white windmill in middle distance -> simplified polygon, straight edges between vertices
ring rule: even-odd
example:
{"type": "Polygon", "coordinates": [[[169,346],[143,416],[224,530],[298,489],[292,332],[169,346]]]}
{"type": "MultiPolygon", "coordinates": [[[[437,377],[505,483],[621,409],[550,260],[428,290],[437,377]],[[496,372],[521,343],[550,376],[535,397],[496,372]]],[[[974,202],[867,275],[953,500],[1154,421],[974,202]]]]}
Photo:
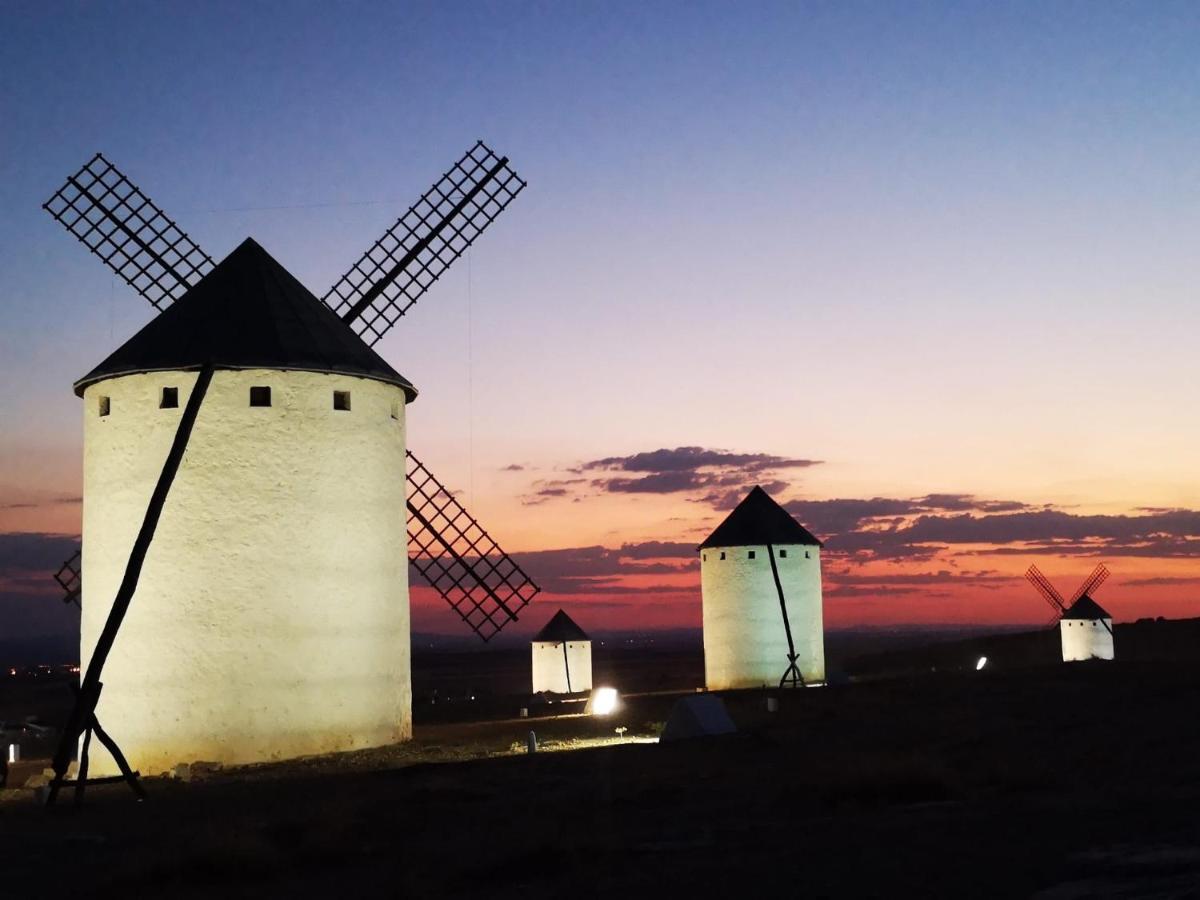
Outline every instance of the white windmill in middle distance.
{"type": "Polygon", "coordinates": [[[796,687],[825,681],[820,541],[760,487],[756,485],[700,546],[705,685],[710,691],[776,686],[796,687]]]}

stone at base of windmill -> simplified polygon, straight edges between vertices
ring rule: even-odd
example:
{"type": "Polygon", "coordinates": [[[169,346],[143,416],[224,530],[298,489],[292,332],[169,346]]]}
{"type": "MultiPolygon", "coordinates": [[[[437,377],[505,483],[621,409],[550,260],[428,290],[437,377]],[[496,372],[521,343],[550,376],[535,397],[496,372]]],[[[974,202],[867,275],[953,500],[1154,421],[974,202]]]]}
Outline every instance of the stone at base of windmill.
{"type": "Polygon", "coordinates": [[[203,778],[218,772],[224,767],[219,762],[201,761],[177,764],[170,772],[170,777],[185,783],[203,778]]]}

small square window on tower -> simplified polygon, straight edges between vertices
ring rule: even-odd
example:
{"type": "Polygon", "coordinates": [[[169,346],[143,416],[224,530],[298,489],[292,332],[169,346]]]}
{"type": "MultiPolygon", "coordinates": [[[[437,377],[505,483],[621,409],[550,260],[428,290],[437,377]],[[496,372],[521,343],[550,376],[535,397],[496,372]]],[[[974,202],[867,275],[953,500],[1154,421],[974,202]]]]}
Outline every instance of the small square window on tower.
{"type": "Polygon", "coordinates": [[[751,559],[755,559],[756,557],[756,551],[752,550],[748,551],[748,558],[751,559]]]}
{"type": "Polygon", "coordinates": [[[271,398],[271,388],[268,386],[251,386],[249,396],[249,405],[252,407],[269,407],[272,405],[271,398]]]}
{"type": "Polygon", "coordinates": [[[333,393],[333,409],[341,411],[351,411],[351,396],[349,391],[335,391],[333,393]]]}
{"type": "Polygon", "coordinates": [[[100,396],[98,404],[98,412],[99,416],[104,417],[108,416],[110,413],[111,405],[109,396],[100,396]]]}
{"type": "Polygon", "coordinates": [[[805,553],[805,558],[807,559],[811,558],[811,552],[806,550],[805,553]]]}
{"type": "Polygon", "coordinates": [[[725,560],[726,558],[726,552],[722,551],[720,554],[720,560],[725,560]]]}
{"type": "Polygon", "coordinates": [[[161,392],[160,401],[160,408],[166,409],[169,408],[178,408],[178,387],[164,387],[161,392]]]}
{"type": "Polygon", "coordinates": [[[779,553],[779,557],[782,558],[786,558],[787,556],[787,550],[785,549],[780,549],[779,553]]]}

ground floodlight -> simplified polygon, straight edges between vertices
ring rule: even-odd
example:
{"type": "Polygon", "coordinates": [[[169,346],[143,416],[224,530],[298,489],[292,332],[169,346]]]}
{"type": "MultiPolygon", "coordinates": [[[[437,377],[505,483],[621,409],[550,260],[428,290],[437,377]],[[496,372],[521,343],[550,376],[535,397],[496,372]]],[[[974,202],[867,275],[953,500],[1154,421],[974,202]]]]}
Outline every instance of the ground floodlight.
{"type": "Polygon", "coordinates": [[[587,705],[587,711],[593,715],[604,716],[613,713],[619,705],[619,696],[617,690],[611,687],[602,687],[596,689],[592,694],[587,705]]]}
{"type": "Polygon", "coordinates": [[[978,660],[975,667],[976,671],[979,671],[983,670],[989,659],[985,656],[981,656],[978,660]]]}

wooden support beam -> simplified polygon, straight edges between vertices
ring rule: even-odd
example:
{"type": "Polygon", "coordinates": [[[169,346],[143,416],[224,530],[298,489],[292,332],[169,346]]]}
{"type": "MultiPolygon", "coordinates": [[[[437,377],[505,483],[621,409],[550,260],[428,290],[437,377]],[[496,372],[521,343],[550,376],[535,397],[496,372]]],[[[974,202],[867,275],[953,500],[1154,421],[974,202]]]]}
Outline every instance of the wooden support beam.
{"type": "Polygon", "coordinates": [[[571,684],[569,667],[568,646],[568,642],[564,640],[562,644],[563,648],[564,665],[567,688],[567,693],[573,693],[571,684]]]}
{"type": "Polygon", "coordinates": [[[53,805],[64,782],[76,741],[85,728],[90,728],[113,755],[135,791],[144,797],[144,791],[136,781],[115,743],[100,729],[94,715],[101,687],[100,679],[104,666],[136,590],[143,566],[169,493],[185,452],[201,406],[214,374],[214,365],[206,364],[201,370],[193,387],[128,560],[125,573],[80,685],[76,699],[53,761],[55,777],[51,783],[47,801],[48,807],[53,805]]]}
{"type": "Polygon", "coordinates": [[[767,549],[771,570],[778,595],[788,647],[788,666],[780,681],[780,688],[790,681],[792,686],[804,684],[803,676],[796,665],[796,656],[785,596],[775,557],[774,545],[768,544],[767,549]]]}
{"type": "Polygon", "coordinates": [[[82,803],[87,782],[87,776],[89,765],[89,750],[93,731],[90,727],[84,730],[83,745],[81,750],[78,774],[75,789],[74,801],[77,806],[82,803]]]}

